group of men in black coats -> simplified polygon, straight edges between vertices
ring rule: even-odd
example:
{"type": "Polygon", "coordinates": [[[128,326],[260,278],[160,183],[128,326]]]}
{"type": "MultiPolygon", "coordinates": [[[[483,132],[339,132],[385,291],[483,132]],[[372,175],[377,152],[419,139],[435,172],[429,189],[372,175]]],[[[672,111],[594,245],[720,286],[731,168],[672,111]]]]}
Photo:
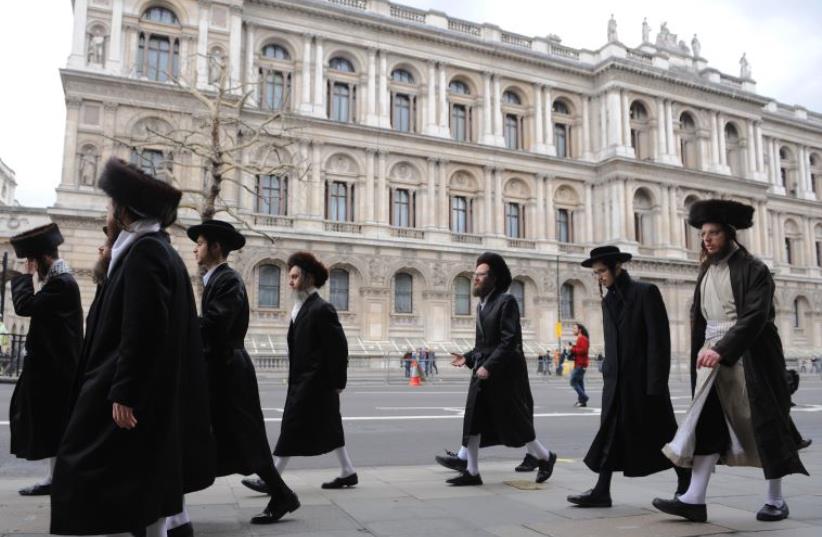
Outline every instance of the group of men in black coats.
{"type": "MultiPolygon", "coordinates": [[[[180,537],[194,534],[183,495],[209,487],[217,476],[257,474],[242,483],[272,498],[252,523],[271,523],[300,507],[299,499],[280,477],[290,457],[336,453],[342,472],[323,488],[355,486],[359,480],[346,448],[339,399],[347,383],[347,342],[335,309],[316,292],[328,279],[328,271],[311,253],[299,252],[288,258],[289,282],[296,299],[288,332],[289,383],[279,440],[272,456],[266,433],[254,367],[244,347],[250,308],[242,276],[227,264],[229,253],[243,247],[246,239],[228,222],[212,220],[187,229],[204,276],[200,317],[188,272],[165,230],[175,219],[182,192],[119,159],[109,160],[98,184],[109,197],[105,236],[93,277],[99,286],[86,318],[85,338],[78,286],[57,248],[64,240],[54,223],[19,235],[11,241],[19,258],[27,258],[26,272],[11,280],[16,313],[31,317],[26,362],[11,401],[12,454],[31,460],[50,458],[51,476],[19,493],[51,495],[51,533],[71,535],[121,534],[180,537]],[[43,283],[35,293],[33,274],[43,283]]],[[[738,243],[735,231],[752,226],[753,208],[730,201],[709,200],[692,205],[689,222],[702,231],[703,254],[692,314],[692,377],[695,398],[678,428],[669,394],[670,338],[666,308],[658,287],[632,279],[623,265],[632,257],[613,246],[596,247],[582,265],[592,269],[604,294],[602,303],[605,356],[601,422],[584,462],[599,476],[593,489],[567,498],[579,507],[611,507],[611,475],[642,476],[675,467],[678,481],[674,498],[653,500],[659,510],[696,521],[706,521],[705,489],[716,462],[762,467],[769,485],[766,503],[756,518],[777,521],[789,516],[780,488],[783,475],[807,472],[797,456],[802,440],[791,419],[781,343],[773,321],[773,280],[766,267],[738,243]]],[[[437,461],[461,473],[447,483],[456,486],[482,485],[478,464],[480,446],[527,447],[526,470],[537,469],[537,483],[551,477],[557,456],[537,440],[517,302],[507,291],[512,275],[502,256],[485,252],[476,261],[472,293],[478,298],[475,348],[453,357],[452,365],[471,368],[460,453],[437,461]]]]}

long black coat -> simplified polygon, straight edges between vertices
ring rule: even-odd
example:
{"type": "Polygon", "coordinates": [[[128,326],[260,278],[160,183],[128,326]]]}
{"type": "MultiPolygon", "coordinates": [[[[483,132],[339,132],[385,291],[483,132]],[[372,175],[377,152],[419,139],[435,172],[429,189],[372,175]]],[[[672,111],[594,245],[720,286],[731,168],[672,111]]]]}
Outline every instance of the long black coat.
{"type": "Polygon", "coordinates": [[[267,439],[254,366],[244,347],[244,341],[249,321],[249,305],[245,286],[240,274],[226,264],[216,268],[209,279],[203,293],[200,323],[209,376],[212,420],[217,449],[217,474],[221,476],[237,473],[246,475],[257,472],[271,465],[271,450],[267,439]]]}
{"type": "Polygon", "coordinates": [[[26,356],[23,369],[12,396],[10,410],[11,453],[23,459],[36,460],[55,456],[69,416],[68,407],[71,390],[83,340],[83,315],[78,285],[70,273],[62,273],[51,278],[35,294],[31,275],[20,275],[12,280],[11,287],[14,308],[17,315],[31,318],[25,346],[26,356]]]}
{"type": "MultiPolygon", "coordinates": [[[[785,376],[785,363],[781,341],[774,322],[775,314],[773,299],[775,284],[768,267],[758,259],[738,249],[728,260],[731,284],[737,312],[737,323],[712,347],[721,357],[720,366],[733,366],[739,359],[743,360],[746,385],[755,440],[766,479],[777,479],[793,473],[809,474],[798,457],[797,444],[799,437],[789,415],[790,395],[785,376]]],[[[691,370],[692,390],[696,384],[696,362],[698,354],[704,343],[706,321],[701,311],[700,287],[707,270],[704,266],[699,275],[693,301],[691,345],[691,370]]],[[[704,409],[702,414],[711,413],[721,417],[721,409],[715,404],[704,409]]]]}
{"type": "Polygon", "coordinates": [[[677,427],[668,386],[670,366],[670,337],[667,313],[661,294],[655,285],[631,279],[626,270],[617,277],[615,288],[609,290],[602,304],[604,327],[605,357],[602,368],[603,378],[602,409],[600,427],[584,460],[592,471],[622,471],[626,477],[644,476],[672,467],[672,463],[661,453],[661,448],[674,437],[677,427]]]}
{"type": "Polygon", "coordinates": [[[475,373],[480,366],[485,367],[490,372],[488,380],[481,380],[472,373],[467,398],[463,426],[463,443],[467,444],[467,436],[479,434],[481,448],[501,444],[511,447],[520,447],[535,439],[533,420],[533,402],[523,350],[519,309],[515,297],[506,293],[495,292],[488,297],[477,322],[475,348],[465,354],[466,364],[475,373]]]}
{"type": "Polygon", "coordinates": [[[338,390],[344,389],[347,381],[348,350],[347,340],[334,307],[320,297],[316,292],[306,299],[294,321],[290,324],[288,334],[289,364],[289,382],[280,435],[274,453],[278,456],[311,456],[326,453],[345,445],[338,390]]]}
{"type": "Polygon", "coordinates": [[[193,293],[187,269],[163,232],[142,235],[114,265],[107,281],[100,290],[91,311],[81,359],[76,400],[58,453],[52,486],[51,533],[75,535],[107,534],[132,531],[181,511],[183,494],[208,487],[214,480],[214,448],[211,434],[205,366],[193,293]],[[139,424],[132,430],[119,429],[112,419],[113,401],[132,407],[139,424]]]}

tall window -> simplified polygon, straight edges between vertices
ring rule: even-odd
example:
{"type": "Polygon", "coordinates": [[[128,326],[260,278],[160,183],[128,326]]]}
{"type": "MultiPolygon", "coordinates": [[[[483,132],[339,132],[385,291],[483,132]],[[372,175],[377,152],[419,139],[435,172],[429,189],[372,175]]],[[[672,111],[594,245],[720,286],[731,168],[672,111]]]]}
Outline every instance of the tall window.
{"type": "Polygon", "coordinates": [[[569,147],[570,132],[571,110],[569,106],[564,100],[559,99],[554,101],[552,108],[554,142],[556,150],[557,156],[561,158],[570,158],[570,145],[569,147]]]}
{"type": "Polygon", "coordinates": [[[291,75],[280,71],[260,69],[261,91],[261,106],[266,109],[273,110],[279,110],[284,108],[287,95],[290,90],[291,80],[291,75]]]}
{"type": "Polygon", "coordinates": [[[327,184],[327,219],[340,222],[353,221],[354,217],[353,210],[354,185],[349,184],[341,181],[334,181],[327,184]]]}
{"type": "Polygon", "coordinates": [[[458,276],[455,281],[455,315],[471,315],[471,283],[469,279],[463,276],[458,276]]]}
{"type": "Polygon", "coordinates": [[[568,137],[568,127],[564,124],[558,123],[554,125],[554,140],[557,156],[561,158],[568,158],[569,154],[568,151],[568,145],[567,141],[568,137]]]}
{"type": "Polygon", "coordinates": [[[349,84],[338,82],[334,82],[332,88],[331,119],[340,122],[350,122],[351,89],[349,84]]]}
{"type": "Polygon", "coordinates": [[[815,243],[816,263],[818,267],[822,267],[822,241],[817,240],[815,243]]]}
{"type": "Polygon", "coordinates": [[[180,44],[177,38],[172,39],[168,36],[154,35],[141,32],[138,39],[138,47],[136,67],[138,75],[144,76],[150,80],[165,82],[170,79],[179,77],[179,64],[180,44]]]}
{"type": "Polygon", "coordinates": [[[414,132],[416,129],[416,105],[417,101],[414,87],[415,81],[413,75],[408,71],[404,69],[395,69],[391,74],[391,114],[392,128],[402,132],[414,132]]]}
{"type": "Polygon", "coordinates": [[[136,150],[131,152],[131,163],[136,165],[141,168],[144,172],[156,178],[161,178],[162,175],[170,165],[166,163],[165,155],[162,151],[154,149],[136,150]]]}
{"type": "Polygon", "coordinates": [[[639,243],[643,245],[647,243],[647,239],[645,231],[645,221],[646,215],[640,212],[634,212],[634,226],[635,240],[639,243]]]}
{"type": "Polygon", "coordinates": [[[456,104],[452,105],[451,114],[451,130],[452,138],[458,141],[467,141],[467,114],[465,105],[456,104]]]}
{"type": "Polygon", "coordinates": [[[263,175],[258,177],[257,198],[257,212],[272,215],[287,215],[287,178],[270,175],[263,175]]]}
{"type": "Polygon", "coordinates": [[[637,159],[643,159],[648,158],[649,154],[648,123],[648,114],[644,105],[640,101],[635,101],[630,105],[629,113],[631,144],[635,151],[635,155],[637,159]]]}
{"type": "Polygon", "coordinates": [[[785,242],[784,246],[785,250],[785,259],[788,264],[793,264],[794,262],[792,238],[785,238],[785,242]]]}
{"type": "Polygon", "coordinates": [[[682,163],[685,168],[694,169],[698,168],[698,141],[696,125],[692,115],[689,113],[685,112],[680,115],[680,154],[682,163]]]}
{"type": "Polygon", "coordinates": [[[393,201],[392,206],[392,225],[396,227],[413,227],[414,223],[412,202],[413,198],[413,194],[408,189],[395,189],[392,194],[393,201]]]}
{"type": "Polygon", "coordinates": [[[280,268],[274,265],[261,265],[258,271],[258,307],[279,308],[280,304],[280,268]]]}
{"type": "Polygon", "coordinates": [[[507,149],[521,149],[521,145],[520,126],[521,124],[519,116],[512,114],[506,114],[504,124],[504,138],[507,149]]]}
{"type": "Polygon", "coordinates": [[[574,287],[567,283],[566,283],[561,286],[560,295],[560,318],[565,320],[574,319],[574,287]]]}
{"type": "Polygon", "coordinates": [[[340,269],[332,269],[330,273],[329,281],[330,285],[330,302],[337,311],[348,311],[349,307],[349,274],[346,270],[340,269]]]}
{"type": "Polygon", "coordinates": [[[395,275],[395,313],[404,314],[409,314],[413,313],[413,280],[410,274],[401,272],[395,275]]]}
{"type": "Polygon", "coordinates": [[[508,202],[510,203],[506,203],[506,236],[510,238],[523,238],[524,236],[523,206],[518,203],[508,202]]]}
{"type": "Polygon", "coordinates": [[[793,301],[793,310],[794,324],[794,328],[797,329],[801,328],[801,310],[800,301],[798,297],[793,301]]]}
{"type": "Polygon", "coordinates": [[[449,84],[448,91],[451,96],[450,105],[450,128],[452,139],[459,141],[471,141],[471,107],[469,102],[466,98],[470,95],[470,90],[468,86],[465,82],[458,80],[452,80],[449,84]]]}
{"type": "Polygon", "coordinates": [[[328,101],[328,117],[333,120],[341,122],[353,122],[355,117],[356,90],[354,74],[355,70],[353,64],[347,59],[340,57],[334,57],[329,62],[328,101]]]}
{"type": "Polygon", "coordinates": [[[740,160],[740,138],[737,129],[733,123],[727,123],[724,128],[726,155],[726,161],[733,175],[739,175],[742,171],[742,164],[740,160]]]}
{"type": "Polygon", "coordinates": [[[568,243],[573,241],[571,221],[571,212],[567,209],[556,209],[556,220],[557,240],[561,242],[568,243]]]}
{"type": "Polygon", "coordinates": [[[513,280],[509,288],[508,292],[516,299],[519,311],[521,317],[525,317],[524,283],[518,280],[513,280]]]}
{"type": "Polygon", "coordinates": [[[395,94],[393,97],[393,104],[392,125],[394,129],[403,132],[409,132],[412,130],[411,125],[411,120],[412,116],[411,111],[411,99],[408,95],[402,94],[395,94]]]}
{"type": "Polygon", "coordinates": [[[465,196],[451,196],[451,230],[455,233],[471,233],[472,231],[471,225],[470,202],[465,196]]]}

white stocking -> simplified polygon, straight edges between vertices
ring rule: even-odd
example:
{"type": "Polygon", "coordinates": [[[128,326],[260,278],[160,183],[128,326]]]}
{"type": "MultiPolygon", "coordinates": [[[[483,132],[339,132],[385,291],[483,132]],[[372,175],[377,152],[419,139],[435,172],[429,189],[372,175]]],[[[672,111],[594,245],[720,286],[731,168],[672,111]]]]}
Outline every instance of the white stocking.
{"type": "Polygon", "coordinates": [[[550,457],[550,452],[542,445],[540,441],[536,439],[526,444],[526,448],[528,452],[538,459],[543,461],[547,461],[550,457]]]}
{"type": "Polygon", "coordinates": [[[342,446],[334,450],[334,452],[338,458],[341,468],[341,473],[340,477],[348,477],[356,472],[345,446],[342,446]]]}
{"type": "Polygon", "coordinates": [[[165,530],[169,531],[186,524],[192,522],[185,506],[185,502],[184,502],[182,511],[175,515],[166,518],[165,526],[165,530]]]}
{"type": "Polygon", "coordinates": [[[680,496],[679,500],[684,503],[701,505],[705,503],[708,484],[710,477],[719,458],[719,454],[713,454],[709,455],[695,455],[693,459],[693,464],[692,475],[689,487],[685,494],[680,496]]]}
{"type": "Polygon", "coordinates": [[[784,504],[784,499],[782,493],[782,478],[772,479],[767,480],[768,484],[768,488],[766,502],[767,504],[772,505],[778,508],[782,507],[784,504]]]}
{"type": "Polygon", "coordinates": [[[291,457],[274,457],[274,464],[276,469],[281,475],[284,471],[291,457]]]}
{"type": "Polygon", "coordinates": [[[467,451],[466,447],[462,446],[460,446],[460,448],[457,454],[457,456],[459,459],[464,461],[467,460],[467,451]]]}
{"type": "Polygon", "coordinates": [[[480,439],[480,435],[472,435],[468,437],[467,454],[467,472],[473,476],[479,475],[478,463],[480,439]]]}

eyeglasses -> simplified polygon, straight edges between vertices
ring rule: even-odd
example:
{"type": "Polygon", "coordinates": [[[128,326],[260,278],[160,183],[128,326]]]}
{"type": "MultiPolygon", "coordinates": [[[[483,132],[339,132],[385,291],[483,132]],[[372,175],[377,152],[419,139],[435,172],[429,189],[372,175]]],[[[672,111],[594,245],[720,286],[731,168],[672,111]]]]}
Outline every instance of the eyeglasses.
{"type": "Polygon", "coordinates": [[[473,273],[473,277],[476,279],[481,279],[487,276],[490,273],[487,271],[485,272],[475,272],[473,273]]]}

